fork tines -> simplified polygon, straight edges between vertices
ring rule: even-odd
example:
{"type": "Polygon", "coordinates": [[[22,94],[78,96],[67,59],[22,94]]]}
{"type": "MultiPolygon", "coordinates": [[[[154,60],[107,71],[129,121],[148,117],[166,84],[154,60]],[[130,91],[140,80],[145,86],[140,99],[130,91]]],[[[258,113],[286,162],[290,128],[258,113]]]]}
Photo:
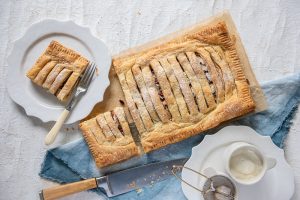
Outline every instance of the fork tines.
{"type": "Polygon", "coordinates": [[[91,82],[91,81],[96,70],[96,64],[93,62],[89,62],[89,63],[79,83],[79,87],[80,86],[84,88],[87,88],[91,82]]]}

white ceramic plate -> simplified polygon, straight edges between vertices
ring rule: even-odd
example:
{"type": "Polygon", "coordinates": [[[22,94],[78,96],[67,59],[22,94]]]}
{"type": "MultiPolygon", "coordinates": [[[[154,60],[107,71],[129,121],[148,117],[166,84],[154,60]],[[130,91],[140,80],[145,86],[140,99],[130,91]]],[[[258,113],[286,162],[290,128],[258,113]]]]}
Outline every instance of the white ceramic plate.
{"type": "MultiPolygon", "coordinates": [[[[214,135],[207,135],[201,143],[192,149],[192,155],[185,165],[185,166],[203,173],[203,170],[212,167],[219,173],[226,174],[222,157],[225,147],[235,141],[244,141],[255,145],[266,155],[277,159],[277,163],[275,167],[267,171],[267,172],[261,181],[254,185],[248,186],[244,186],[236,183],[238,199],[243,200],[254,200],[252,199],[267,200],[273,199],[280,200],[287,200],[291,198],[294,192],[294,178],[293,171],[284,158],[284,151],[276,146],[268,136],[261,136],[252,129],[246,126],[229,126],[224,128],[214,135]]],[[[194,175],[196,174],[183,168],[182,175],[183,180],[188,180],[188,182],[200,189],[203,185],[203,178],[194,175]]],[[[185,195],[189,200],[203,200],[201,193],[183,183],[182,184],[182,188],[185,195]]]]}
{"type": "Polygon", "coordinates": [[[95,104],[103,100],[103,95],[105,90],[109,84],[108,74],[111,63],[111,57],[107,48],[103,42],[97,38],[93,36],[88,28],[80,26],[71,21],[44,20],[31,26],[27,31],[24,36],[14,43],[14,47],[8,58],[8,62],[9,68],[8,72],[7,87],[10,97],[18,104],[24,108],[27,115],[36,117],[40,119],[44,122],[52,121],[56,121],[59,116],[64,109],[64,105],[57,100],[54,95],[47,92],[42,88],[33,84],[25,75],[27,70],[30,69],[37,59],[43,52],[52,40],[56,40],[65,45],[73,49],[91,61],[93,61],[97,64],[98,72],[91,84],[86,94],[80,99],[68,118],[65,123],[68,124],[73,123],[83,118],[89,114],[95,104]]]}

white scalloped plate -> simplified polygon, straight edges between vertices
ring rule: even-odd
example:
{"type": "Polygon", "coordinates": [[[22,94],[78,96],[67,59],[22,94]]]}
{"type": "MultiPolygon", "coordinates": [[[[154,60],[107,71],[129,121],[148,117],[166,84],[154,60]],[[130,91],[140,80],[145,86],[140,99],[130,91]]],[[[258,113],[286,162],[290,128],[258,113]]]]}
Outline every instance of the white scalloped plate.
{"type": "MultiPolygon", "coordinates": [[[[236,183],[238,199],[243,200],[268,200],[272,199],[281,200],[287,200],[291,198],[294,192],[294,178],[293,171],[284,158],[284,151],[276,146],[268,136],[261,136],[248,126],[229,126],[222,129],[217,133],[213,135],[207,135],[201,143],[192,149],[192,154],[190,158],[186,163],[185,166],[203,173],[203,170],[209,167],[213,167],[218,173],[226,174],[223,163],[223,157],[222,157],[225,147],[235,141],[244,141],[256,145],[264,154],[277,159],[277,163],[275,167],[267,172],[261,181],[254,185],[246,186],[236,183]]],[[[183,169],[182,175],[183,180],[188,180],[193,185],[199,188],[201,188],[203,181],[200,176],[197,176],[189,170],[183,169]]],[[[183,183],[182,184],[182,188],[185,195],[189,200],[203,200],[201,193],[183,183]]]]}
{"type": "Polygon", "coordinates": [[[88,115],[96,103],[102,101],[105,90],[109,84],[109,80],[108,75],[111,63],[111,56],[105,44],[100,40],[92,35],[89,29],[78,25],[71,21],[44,20],[31,26],[27,31],[24,36],[14,43],[14,47],[8,58],[8,71],[7,88],[11,99],[24,108],[27,115],[36,117],[40,119],[44,122],[55,121],[64,109],[64,105],[58,101],[55,97],[41,88],[33,84],[25,75],[26,71],[34,64],[37,59],[43,52],[52,40],[56,40],[65,45],[73,49],[97,64],[98,72],[91,84],[87,92],[78,102],[74,109],[65,123],[68,124],[73,123],[83,118],[88,115]]]}

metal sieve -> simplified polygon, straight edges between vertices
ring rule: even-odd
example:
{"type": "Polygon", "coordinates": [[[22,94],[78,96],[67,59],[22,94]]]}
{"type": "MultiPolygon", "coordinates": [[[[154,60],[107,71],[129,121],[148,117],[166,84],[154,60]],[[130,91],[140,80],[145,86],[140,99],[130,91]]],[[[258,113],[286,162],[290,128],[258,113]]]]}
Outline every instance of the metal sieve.
{"type": "Polygon", "coordinates": [[[172,169],[172,172],[175,177],[184,183],[198,191],[202,193],[203,198],[206,200],[234,200],[236,196],[236,188],[234,184],[228,177],[221,175],[214,175],[210,177],[207,176],[190,168],[184,166],[178,165],[174,165],[172,169]],[[198,188],[192,185],[178,176],[177,173],[181,171],[179,170],[184,168],[188,170],[189,170],[206,179],[201,189],[198,188]]]}

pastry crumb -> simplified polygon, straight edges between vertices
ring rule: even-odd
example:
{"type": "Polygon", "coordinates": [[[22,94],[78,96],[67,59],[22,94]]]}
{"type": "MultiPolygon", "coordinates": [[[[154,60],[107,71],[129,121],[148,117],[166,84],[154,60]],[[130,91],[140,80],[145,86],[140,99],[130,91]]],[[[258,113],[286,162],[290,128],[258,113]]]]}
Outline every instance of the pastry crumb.
{"type": "Polygon", "coordinates": [[[144,190],[140,188],[139,188],[137,189],[136,190],[136,191],[138,194],[142,192],[144,190]]]}
{"type": "Polygon", "coordinates": [[[134,180],[133,182],[132,182],[128,184],[128,188],[135,188],[136,186],[136,184],[134,180]]]}

